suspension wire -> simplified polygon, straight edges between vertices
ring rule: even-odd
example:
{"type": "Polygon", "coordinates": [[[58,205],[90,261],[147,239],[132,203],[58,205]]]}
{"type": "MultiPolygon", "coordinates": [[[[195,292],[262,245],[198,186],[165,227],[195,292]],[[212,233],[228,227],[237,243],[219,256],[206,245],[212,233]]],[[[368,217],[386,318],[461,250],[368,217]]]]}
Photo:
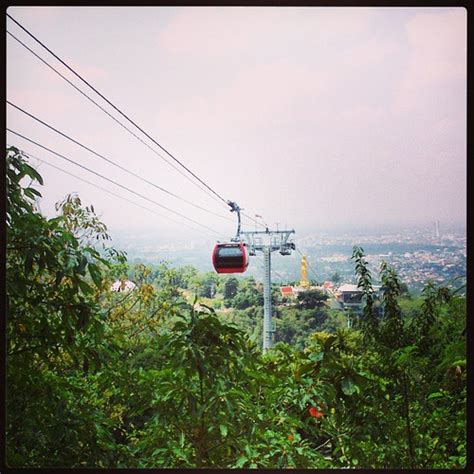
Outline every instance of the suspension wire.
{"type": "MultiPolygon", "coordinates": [[[[291,278],[289,277],[284,277],[277,271],[272,267],[271,271],[277,275],[282,281],[282,283],[286,281],[287,282],[291,280],[291,278]]],[[[261,262],[259,262],[262,269],[265,270],[264,263],[262,260],[261,262]]],[[[294,255],[293,253],[292,255],[294,255]]]]}
{"type": "Polygon", "coordinates": [[[280,279],[282,284],[284,284],[285,281],[288,282],[289,278],[285,277],[287,278],[284,277],[277,271],[273,268],[272,267],[272,272],[276,274],[280,279]]]}
{"type": "MultiPolygon", "coordinates": [[[[73,83],[60,72],[13,34],[7,30],[7,33],[21,45],[50,69],[63,79],[79,93],[86,98],[103,112],[134,137],[153,152],[156,155],[162,159],[174,169],[196,186],[218,202],[224,201],[227,209],[228,202],[219,196],[220,201],[212,194],[211,194],[197,182],[193,180],[185,173],[164,156],[152,147],[140,137],[121,122],[103,107],[73,83]]],[[[7,13],[8,18],[9,17],[28,34],[69,69],[72,69],[66,64],[28,31],[7,13]]],[[[265,230],[265,226],[251,217],[244,213],[241,213],[246,217],[265,230]]],[[[130,122],[135,126],[144,133],[134,122],[130,122]]],[[[158,144],[165,152],[169,153],[158,144]]],[[[170,156],[177,161],[171,154],[170,156]]],[[[93,90],[96,90],[88,84],[93,90]]],[[[76,75],[75,71],[71,71],[76,75]]],[[[98,94],[103,97],[99,92],[98,94]]],[[[149,138],[154,141],[150,136],[149,138]]],[[[107,102],[109,101],[104,98],[107,102]]]]}
{"type": "Polygon", "coordinates": [[[20,150],[27,157],[35,159],[43,163],[64,173],[88,184],[95,187],[116,197],[148,211],[163,218],[168,219],[174,222],[179,224],[183,224],[196,231],[202,232],[202,230],[189,224],[186,222],[180,222],[172,217],[171,216],[167,216],[147,207],[126,198],[96,184],[63,169],[26,151],[20,150]]]}
{"type": "Polygon", "coordinates": [[[261,228],[266,229],[266,226],[259,222],[255,219],[248,215],[243,212],[240,213],[252,221],[256,224],[260,226],[261,228]]]}
{"type": "Polygon", "coordinates": [[[163,208],[172,213],[177,215],[198,225],[214,233],[214,234],[223,235],[211,228],[182,214],[159,203],[133,190],[110,179],[91,169],[79,164],[72,160],[58,153],[53,150],[38,143],[33,140],[28,138],[23,135],[8,128],[6,130],[38,146],[43,149],[52,153],[59,157],[80,167],[110,182],[158,206],[163,208]]]}
{"type": "Polygon", "coordinates": [[[50,49],[10,15],[7,13],[5,14],[33,39],[45,49],[59,61],[69,70],[104,100],[128,121],[132,124],[176,162],[210,191],[217,197],[227,205],[227,200],[226,200],[209,186],[202,180],[180,161],[175,157],[146,132],[109,100],[86,80],[50,49]]]}
{"type": "MultiPolygon", "coordinates": [[[[218,202],[222,204],[222,201],[218,200],[213,194],[211,194],[197,182],[190,178],[190,176],[184,172],[171,161],[150,145],[134,132],[120,121],[108,111],[92,98],[78,87],[59,71],[44,59],[13,34],[7,30],[7,33],[28,51],[45,65],[59,76],[84,97],[92,103],[135,138],[144,145],[156,155],[162,159],[174,169],[194,185],[218,202]]],[[[244,213],[241,213],[261,227],[266,228],[262,224],[244,213]]]]}
{"type": "MultiPolygon", "coordinates": [[[[278,271],[277,272],[273,266],[272,265],[271,272],[277,275],[280,279],[282,284],[284,284],[284,282],[287,282],[291,279],[288,277],[283,277],[278,271]]],[[[264,272],[265,270],[265,265],[263,259],[263,254],[262,256],[262,260],[259,259],[259,263],[260,267],[264,272]]],[[[277,283],[275,282],[271,281],[273,282],[271,283],[277,283]]]]}
{"type": "MultiPolygon", "coordinates": [[[[263,272],[264,274],[265,270],[265,265],[263,257],[263,255],[255,255],[254,258],[257,262],[258,265],[263,272]]],[[[271,271],[272,275],[273,273],[276,274],[284,283],[284,281],[288,281],[288,278],[283,277],[279,272],[275,270],[273,266],[272,265],[271,271]]],[[[272,285],[273,283],[277,283],[272,280],[272,285]]]]}
{"type": "Polygon", "coordinates": [[[11,106],[38,122],[74,143],[98,157],[133,176],[162,191],[192,206],[226,220],[233,221],[231,218],[215,213],[188,200],[164,188],[163,188],[133,172],[98,153],[50,125],[27,111],[7,100],[7,104],[11,106]]]}
{"type": "Polygon", "coordinates": [[[197,182],[190,178],[190,176],[183,171],[172,162],[164,156],[121,122],[93,99],[79,88],[60,72],[52,66],[45,60],[42,58],[14,35],[7,30],[7,33],[32,54],[44,64],[63,79],[77,91],[86,98],[103,112],[134,137],[149,149],[156,155],[162,159],[174,169],[194,185],[218,202],[221,203],[215,196],[211,194],[197,182]]]}

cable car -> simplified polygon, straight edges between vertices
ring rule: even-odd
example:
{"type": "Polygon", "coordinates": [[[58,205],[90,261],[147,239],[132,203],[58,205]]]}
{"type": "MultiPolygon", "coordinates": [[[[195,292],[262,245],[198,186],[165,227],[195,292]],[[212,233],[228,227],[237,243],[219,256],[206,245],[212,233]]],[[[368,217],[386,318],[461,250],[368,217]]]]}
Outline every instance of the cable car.
{"type": "Polygon", "coordinates": [[[246,271],[249,263],[249,257],[244,243],[240,237],[240,228],[241,224],[240,213],[241,209],[235,202],[227,201],[227,204],[231,207],[230,212],[237,212],[238,223],[236,236],[230,240],[232,242],[220,243],[218,242],[214,247],[212,254],[212,259],[213,265],[217,273],[242,273],[246,271]]]}
{"type": "Polygon", "coordinates": [[[249,260],[247,251],[243,242],[233,242],[231,243],[217,243],[214,247],[212,255],[212,259],[213,265],[217,273],[241,273],[245,272],[248,266],[249,260]]]}

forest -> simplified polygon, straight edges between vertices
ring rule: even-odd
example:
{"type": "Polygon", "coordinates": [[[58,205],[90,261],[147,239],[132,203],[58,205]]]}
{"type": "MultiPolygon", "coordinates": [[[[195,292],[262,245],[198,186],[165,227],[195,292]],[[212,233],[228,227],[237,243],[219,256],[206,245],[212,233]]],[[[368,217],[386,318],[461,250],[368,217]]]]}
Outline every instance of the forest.
{"type": "Polygon", "coordinates": [[[366,302],[360,317],[329,308],[326,294],[312,290],[292,302],[281,297],[278,287],[272,289],[276,330],[275,347],[262,353],[263,290],[255,279],[199,272],[191,266],[176,268],[164,261],[158,265],[128,264],[125,253],[112,247],[106,224],[100,221],[92,204],[85,204],[73,193],[57,204],[57,216],[47,219],[36,206],[43,179],[16,147],[6,149],[7,221],[6,297],[6,463],[9,467],[166,468],[411,468],[449,469],[466,467],[466,301],[462,287],[451,289],[427,283],[420,297],[412,297],[393,269],[383,262],[378,275],[370,274],[362,247],[353,248],[354,271],[366,302]],[[136,284],[134,291],[114,292],[109,289],[115,281],[128,279],[136,284]],[[375,301],[373,286],[376,278],[384,288],[382,302],[375,301]],[[376,309],[379,303],[385,308],[382,318],[376,309]]]}

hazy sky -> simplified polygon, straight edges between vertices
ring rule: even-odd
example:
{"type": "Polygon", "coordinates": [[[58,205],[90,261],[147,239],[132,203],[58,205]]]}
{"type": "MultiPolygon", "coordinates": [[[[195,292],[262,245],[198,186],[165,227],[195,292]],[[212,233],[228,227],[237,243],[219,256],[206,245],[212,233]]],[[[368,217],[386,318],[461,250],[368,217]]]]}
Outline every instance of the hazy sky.
{"type": "MultiPolygon", "coordinates": [[[[224,198],[237,201],[248,215],[260,214],[270,226],[293,227],[296,231],[429,225],[436,219],[446,226],[466,222],[466,10],[462,8],[196,7],[10,7],[7,11],[224,198]]],[[[7,99],[115,162],[198,205],[225,216],[234,217],[224,206],[197,188],[8,36],[7,41],[7,99]]],[[[87,205],[92,203],[109,228],[154,233],[164,237],[202,234],[114,197],[42,163],[38,168],[45,180],[41,210],[48,215],[54,214],[54,203],[75,190],[87,205]]],[[[202,239],[230,237],[236,232],[234,223],[196,209],[115,168],[8,106],[7,123],[8,127],[217,231],[220,235],[203,232],[202,239]]],[[[164,215],[170,214],[163,210],[7,132],[6,142],[164,215]]],[[[116,117],[121,117],[7,18],[7,28],[116,117]]]]}

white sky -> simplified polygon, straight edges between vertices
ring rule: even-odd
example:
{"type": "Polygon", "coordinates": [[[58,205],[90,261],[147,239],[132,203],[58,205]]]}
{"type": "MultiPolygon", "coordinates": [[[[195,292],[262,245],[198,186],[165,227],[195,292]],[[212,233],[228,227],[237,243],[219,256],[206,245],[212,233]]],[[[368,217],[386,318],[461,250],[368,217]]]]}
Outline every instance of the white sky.
{"type": "MultiPolygon", "coordinates": [[[[288,225],[299,233],[308,231],[426,225],[437,219],[445,226],[464,224],[466,217],[466,10],[462,8],[196,7],[10,7],[7,11],[224,198],[237,201],[249,215],[260,214],[271,227],[288,225]]],[[[7,99],[117,163],[196,204],[228,217],[234,216],[159,158],[7,35],[7,99]]],[[[217,231],[222,235],[198,233],[114,197],[43,164],[38,168],[45,180],[41,210],[48,215],[54,214],[54,203],[73,191],[78,192],[85,204],[93,204],[109,228],[167,236],[202,235],[202,239],[230,237],[235,233],[235,224],[199,210],[169,196],[106,163],[8,106],[7,126],[217,231]]],[[[8,133],[6,142],[163,214],[169,213],[8,133]]],[[[8,18],[6,28],[117,117],[116,113],[8,18]]]]}

